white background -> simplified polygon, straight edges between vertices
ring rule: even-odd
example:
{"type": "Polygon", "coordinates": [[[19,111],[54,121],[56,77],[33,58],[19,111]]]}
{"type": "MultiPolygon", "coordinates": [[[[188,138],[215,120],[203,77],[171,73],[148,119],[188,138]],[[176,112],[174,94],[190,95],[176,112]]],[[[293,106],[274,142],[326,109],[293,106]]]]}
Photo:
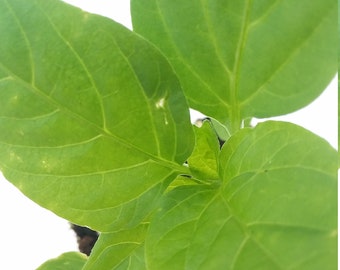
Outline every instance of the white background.
{"type": "MultiPolygon", "coordinates": [[[[77,246],[76,239],[72,231],[70,230],[68,222],[58,217],[52,213],[40,207],[25,197],[14,187],[0,176],[0,225],[1,233],[0,252],[1,256],[0,263],[0,269],[7,270],[33,270],[46,260],[58,256],[62,253],[69,251],[77,251],[77,246]]],[[[276,118],[282,120],[293,122],[303,126],[329,141],[336,149],[337,145],[337,79],[335,78],[325,92],[313,103],[307,107],[293,114],[282,117],[276,118]]],[[[89,11],[110,17],[130,28],[129,0],[102,0],[98,1],[88,0],[68,0],[67,2],[77,5],[89,11]]],[[[193,120],[200,116],[193,112],[192,119],[193,120]]]]}

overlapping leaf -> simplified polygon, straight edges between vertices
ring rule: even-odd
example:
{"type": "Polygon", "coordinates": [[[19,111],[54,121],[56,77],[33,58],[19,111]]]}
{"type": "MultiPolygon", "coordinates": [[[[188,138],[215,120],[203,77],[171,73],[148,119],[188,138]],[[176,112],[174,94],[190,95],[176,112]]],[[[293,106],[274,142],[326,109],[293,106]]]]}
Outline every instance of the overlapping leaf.
{"type": "Polygon", "coordinates": [[[86,256],[83,254],[76,252],[67,252],[69,253],[65,253],[54,259],[49,260],[39,267],[37,270],[78,270],[82,269],[85,264],[87,260],[86,256]]]}
{"type": "Polygon", "coordinates": [[[181,169],[182,164],[190,154],[193,142],[193,134],[189,120],[188,109],[178,81],[170,66],[161,54],[144,40],[111,20],[84,12],[59,1],[47,0],[0,0],[0,29],[1,35],[0,50],[0,168],[6,177],[28,196],[43,206],[70,220],[104,231],[116,226],[133,226],[139,223],[149,212],[158,196],[181,169]]]}
{"type": "Polygon", "coordinates": [[[162,209],[152,222],[146,241],[146,254],[149,269],[241,269],[267,270],[283,269],[302,270],[335,269],[337,264],[337,173],[336,152],[324,141],[306,130],[288,123],[267,122],[253,129],[244,129],[229,140],[222,150],[220,157],[220,166],[221,186],[215,189],[205,186],[187,186],[172,190],[164,201],[162,209]]]}
{"type": "MultiPolygon", "coordinates": [[[[0,47],[0,168],[6,177],[32,199],[68,219],[104,231],[84,269],[255,269],[264,270],[287,269],[296,270],[331,269],[336,267],[336,153],[327,143],[303,129],[290,124],[269,122],[252,129],[248,128],[231,135],[216,121],[228,141],[219,156],[216,138],[208,125],[196,130],[196,149],[188,160],[193,144],[193,134],[189,123],[188,108],[175,73],[162,55],[142,38],[110,20],[86,13],[55,0],[0,0],[0,30],[2,34],[0,47]],[[189,178],[190,170],[180,165],[187,159],[194,178],[205,181],[213,179],[216,185],[201,185],[189,178]],[[168,187],[161,209],[153,218],[150,214],[168,187]]],[[[266,1],[198,1],[134,0],[132,6],[135,29],[159,46],[175,68],[193,107],[229,125],[236,132],[242,119],[253,116],[262,117],[290,112],[308,103],[319,94],[335,72],[335,32],[336,4],[335,0],[299,1],[288,0],[266,1]]],[[[43,267],[71,266],[76,270],[84,265],[86,259],[73,252],[48,262],[43,267]]]]}
{"type": "Polygon", "coordinates": [[[131,270],[141,270],[146,269],[144,254],[144,246],[145,236],[148,226],[147,222],[146,224],[141,224],[135,228],[128,230],[123,230],[115,232],[101,234],[98,241],[95,246],[87,263],[84,268],[84,270],[100,269],[131,270]]]}
{"type": "Polygon", "coordinates": [[[196,137],[196,143],[193,151],[191,155],[188,159],[188,164],[190,168],[192,175],[197,178],[201,180],[214,180],[218,179],[217,160],[218,155],[219,151],[219,144],[218,139],[216,133],[213,129],[212,124],[208,121],[204,121],[201,128],[194,126],[194,129],[196,137]]]}
{"type": "Polygon", "coordinates": [[[291,0],[232,1],[212,0],[189,1],[149,0],[132,0],[132,16],[134,29],[150,40],[160,48],[171,62],[179,76],[192,107],[224,123],[229,123],[235,131],[239,126],[241,119],[249,117],[268,117],[292,112],[309,103],[323,91],[336,72],[336,42],[337,0],[303,0],[299,1],[291,0]]]}

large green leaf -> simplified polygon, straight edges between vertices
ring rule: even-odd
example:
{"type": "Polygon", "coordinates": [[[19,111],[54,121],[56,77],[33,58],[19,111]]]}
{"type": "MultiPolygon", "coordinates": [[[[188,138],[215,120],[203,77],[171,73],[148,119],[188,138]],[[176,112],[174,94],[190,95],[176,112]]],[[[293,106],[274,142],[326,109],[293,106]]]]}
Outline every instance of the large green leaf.
{"type": "Polygon", "coordinates": [[[170,0],[132,0],[132,17],[134,30],[146,37],[159,47],[170,60],[181,80],[183,87],[192,107],[224,123],[233,121],[234,129],[238,129],[241,119],[249,117],[268,117],[288,113],[298,109],[310,102],[322,92],[335,74],[336,64],[337,0],[243,0],[239,1],[225,0],[208,0],[192,1],[170,0]]]}
{"type": "Polygon", "coordinates": [[[152,222],[146,240],[146,256],[149,269],[195,269],[274,270],[279,269],[302,270],[336,269],[337,261],[337,164],[336,151],[323,140],[309,132],[292,124],[277,122],[268,122],[251,129],[245,129],[231,137],[222,150],[220,157],[220,175],[222,180],[220,188],[197,186],[188,186],[176,188],[167,194],[161,210],[152,222]]]}
{"type": "Polygon", "coordinates": [[[87,260],[87,257],[83,254],[76,252],[67,252],[69,253],[65,253],[54,259],[49,260],[39,267],[37,270],[81,270],[85,264],[87,260]]]}
{"type": "Polygon", "coordinates": [[[148,215],[158,197],[179,171],[186,170],[182,165],[191,152],[194,139],[187,105],[179,83],[171,67],[162,55],[146,41],[122,26],[108,19],[87,13],[56,0],[0,0],[0,31],[2,35],[0,45],[0,168],[4,175],[29,197],[41,205],[78,224],[85,224],[102,231],[110,230],[114,226],[135,226],[148,215]]]}

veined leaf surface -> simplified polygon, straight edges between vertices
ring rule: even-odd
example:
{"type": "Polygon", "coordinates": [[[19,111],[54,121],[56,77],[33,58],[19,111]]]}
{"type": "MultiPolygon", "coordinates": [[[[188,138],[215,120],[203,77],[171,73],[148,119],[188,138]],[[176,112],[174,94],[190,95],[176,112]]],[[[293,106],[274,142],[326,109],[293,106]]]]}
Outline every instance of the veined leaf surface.
{"type": "Polygon", "coordinates": [[[219,152],[219,143],[218,138],[216,133],[213,129],[213,127],[210,121],[204,120],[201,127],[194,126],[194,130],[196,138],[195,142],[196,141],[194,149],[191,155],[188,159],[188,164],[192,175],[198,179],[203,180],[214,180],[218,179],[217,164],[217,159],[219,152]]]}
{"type": "Polygon", "coordinates": [[[308,104],[322,92],[335,74],[337,69],[336,50],[337,0],[274,0],[248,0],[236,1],[214,0],[187,1],[173,0],[132,0],[132,17],[134,30],[146,37],[159,47],[171,62],[180,78],[184,90],[193,108],[224,123],[232,123],[234,130],[239,128],[240,121],[248,117],[264,118],[292,112],[308,104]]]}
{"type": "Polygon", "coordinates": [[[78,224],[85,224],[101,231],[110,230],[114,226],[135,226],[148,214],[158,196],[182,168],[182,164],[190,154],[193,144],[193,136],[187,104],[176,76],[165,58],[150,44],[122,26],[108,19],[87,13],[59,1],[49,0],[0,0],[0,31],[2,35],[0,47],[0,169],[6,177],[29,197],[41,205],[78,224]]]}
{"type": "Polygon", "coordinates": [[[146,232],[147,232],[148,224],[144,223],[130,230],[125,230],[109,233],[102,233],[99,238],[94,248],[88,261],[83,270],[107,269],[122,270],[146,270],[144,254],[144,244],[146,232]]]}
{"type": "Polygon", "coordinates": [[[222,180],[220,187],[188,186],[176,188],[167,194],[161,210],[152,221],[146,240],[146,256],[149,269],[193,269],[274,270],[278,269],[305,270],[335,269],[337,264],[337,153],[326,142],[308,131],[292,124],[277,122],[267,122],[252,129],[245,129],[235,134],[223,147],[220,157],[220,176],[222,180]]]}

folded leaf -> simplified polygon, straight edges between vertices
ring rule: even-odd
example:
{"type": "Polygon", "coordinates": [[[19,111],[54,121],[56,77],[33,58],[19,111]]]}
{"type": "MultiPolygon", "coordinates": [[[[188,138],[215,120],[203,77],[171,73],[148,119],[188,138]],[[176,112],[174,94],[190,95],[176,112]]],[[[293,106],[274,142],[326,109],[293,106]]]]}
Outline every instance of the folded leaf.
{"type": "Polygon", "coordinates": [[[146,240],[146,252],[148,269],[203,269],[272,270],[281,269],[304,270],[335,269],[337,264],[337,153],[324,140],[297,126],[286,123],[267,122],[252,129],[245,129],[231,137],[223,148],[220,157],[220,175],[223,182],[219,188],[205,187],[201,185],[179,187],[169,192],[163,202],[162,208],[152,221],[146,240]]]}
{"type": "Polygon", "coordinates": [[[219,152],[219,144],[217,135],[213,128],[212,124],[208,121],[203,121],[201,128],[194,126],[194,130],[196,137],[196,141],[194,149],[191,155],[188,159],[188,164],[190,169],[193,176],[201,180],[212,181],[210,180],[218,179],[217,164],[217,159],[219,152]]]}
{"type": "Polygon", "coordinates": [[[148,0],[132,0],[132,18],[134,30],[141,34],[159,47],[172,63],[180,79],[191,106],[195,109],[224,123],[232,123],[233,129],[238,129],[240,120],[250,117],[264,118],[292,112],[308,104],[322,92],[335,74],[337,69],[336,57],[337,9],[337,0],[294,0],[232,1],[212,0],[190,1],[148,0]]]}
{"type": "Polygon", "coordinates": [[[106,18],[90,14],[56,0],[10,0],[0,0],[0,29],[2,36],[0,47],[0,168],[4,175],[24,193],[39,204],[78,224],[85,224],[97,230],[104,231],[123,226],[135,226],[148,215],[158,197],[181,169],[187,171],[182,165],[189,155],[193,147],[193,134],[187,104],[176,76],[165,58],[150,44],[124,27],[106,18]]]}

